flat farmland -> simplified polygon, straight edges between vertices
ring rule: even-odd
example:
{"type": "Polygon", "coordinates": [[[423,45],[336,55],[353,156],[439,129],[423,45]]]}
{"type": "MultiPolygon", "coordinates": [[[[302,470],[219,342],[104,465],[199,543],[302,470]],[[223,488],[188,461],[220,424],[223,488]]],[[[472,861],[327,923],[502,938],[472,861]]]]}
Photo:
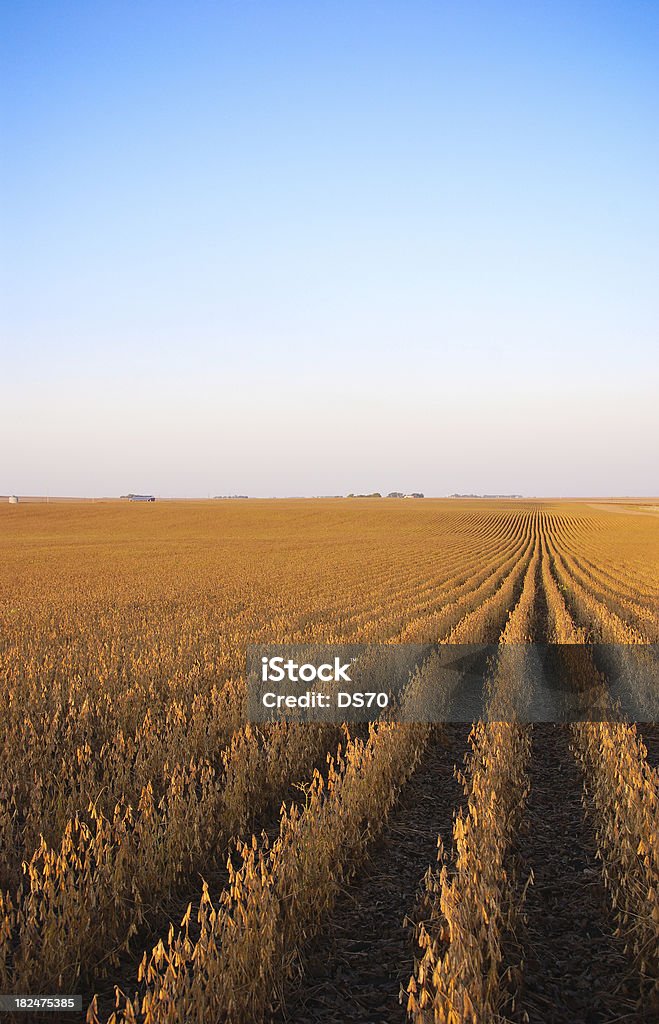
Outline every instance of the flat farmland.
{"type": "MultiPolygon", "coordinates": [[[[0,512],[0,992],[80,994],[93,1024],[290,1021],[435,1022],[653,1021],[659,1019],[659,735],[654,724],[525,725],[506,721],[445,726],[383,724],[351,730],[331,725],[247,725],[245,718],[245,651],[251,643],[491,643],[503,650],[492,688],[506,690],[506,646],[555,643],[570,675],[569,646],[595,643],[647,645],[659,643],[659,520],[655,501],[299,499],[197,502],[6,504],[0,512]]],[[[578,667],[597,683],[600,666],[578,667]]]]}

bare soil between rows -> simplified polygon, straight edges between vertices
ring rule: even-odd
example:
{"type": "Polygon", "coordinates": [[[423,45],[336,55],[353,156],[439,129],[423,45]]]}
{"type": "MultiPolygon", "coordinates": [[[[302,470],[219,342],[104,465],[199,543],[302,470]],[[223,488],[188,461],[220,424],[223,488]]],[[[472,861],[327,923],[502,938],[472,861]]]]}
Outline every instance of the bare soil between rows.
{"type": "Polygon", "coordinates": [[[419,767],[405,786],[387,824],[369,852],[368,861],[336,903],[324,932],[305,949],[303,959],[304,977],[288,993],[286,1002],[272,1018],[272,1024],[400,1024],[406,1020],[406,999],[401,1000],[401,991],[407,988],[417,952],[412,924],[405,923],[407,917],[413,918],[427,867],[436,865],[438,834],[450,850],[454,814],[464,801],[463,790],[453,771],[463,767],[470,727],[461,723],[444,726],[432,737],[419,767]]]}
{"type": "Polygon", "coordinates": [[[639,1024],[657,1020],[643,1004],[639,977],[624,950],[624,943],[614,936],[615,922],[603,881],[591,823],[585,817],[582,802],[582,777],[569,746],[570,727],[542,724],[534,726],[530,771],[532,787],[526,814],[518,839],[521,881],[525,881],[533,871],[533,883],[528,887],[525,905],[526,926],[518,938],[523,950],[524,966],[514,1021],[536,1024],[639,1024]]]}
{"type": "Polygon", "coordinates": [[[655,723],[640,723],[638,726],[638,731],[647,749],[647,761],[653,769],[659,768],[659,724],[655,723]]]}

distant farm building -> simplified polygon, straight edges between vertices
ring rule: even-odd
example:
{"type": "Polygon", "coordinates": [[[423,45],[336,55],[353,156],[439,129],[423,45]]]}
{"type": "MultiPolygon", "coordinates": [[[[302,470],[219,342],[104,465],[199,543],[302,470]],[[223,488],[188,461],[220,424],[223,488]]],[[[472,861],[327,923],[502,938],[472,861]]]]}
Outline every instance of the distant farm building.
{"type": "Polygon", "coordinates": [[[14,495],[10,495],[12,496],[9,496],[8,500],[10,504],[18,504],[19,500],[18,496],[14,495]]]}
{"type": "Polygon", "coordinates": [[[129,494],[127,496],[129,501],[142,502],[155,502],[155,496],[147,495],[129,494]]]}

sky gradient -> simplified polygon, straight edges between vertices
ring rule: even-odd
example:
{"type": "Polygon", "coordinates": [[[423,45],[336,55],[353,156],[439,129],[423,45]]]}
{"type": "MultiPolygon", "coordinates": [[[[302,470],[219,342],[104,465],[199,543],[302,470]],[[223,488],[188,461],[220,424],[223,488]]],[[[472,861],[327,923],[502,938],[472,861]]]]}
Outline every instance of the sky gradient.
{"type": "Polygon", "coordinates": [[[659,380],[659,5],[653,3],[355,2],[36,2],[3,6],[0,59],[3,153],[0,174],[2,397],[0,404],[0,493],[110,495],[136,491],[168,496],[326,494],[392,489],[554,495],[658,494],[659,380]]]}

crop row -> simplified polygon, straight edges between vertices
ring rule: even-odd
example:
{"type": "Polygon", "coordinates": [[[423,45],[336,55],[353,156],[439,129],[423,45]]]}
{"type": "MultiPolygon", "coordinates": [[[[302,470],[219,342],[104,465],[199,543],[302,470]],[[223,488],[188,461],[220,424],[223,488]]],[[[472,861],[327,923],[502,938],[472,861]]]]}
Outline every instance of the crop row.
{"type": "Polygon", "coordinates": [[[464,779],[467,802],[466,810],[458,813],[453,830],[453,855],[450,861],[439,836],[439,870],[428,869],[425,879],[424,918],[416,931],[421,954],[408,987],[408,1014],[420,1024],[475,1024],[498,1017],[515,984],[512,968],[506,962],[503,946],[507,934],[514,931],[520,906],[508,851],[522,816],[529,788],[530,729],[515,722],[511,707],[524,700],[518,689],[534,669],[532,651],[518,645],[533,635],[540,546],[537,520],[533,532],[533,554],[528,564],[521,593],[500,638],[500,650],[491,684],[490,713],[494,721],[476,723],[470,738],[472,749],[464,779]]]}

